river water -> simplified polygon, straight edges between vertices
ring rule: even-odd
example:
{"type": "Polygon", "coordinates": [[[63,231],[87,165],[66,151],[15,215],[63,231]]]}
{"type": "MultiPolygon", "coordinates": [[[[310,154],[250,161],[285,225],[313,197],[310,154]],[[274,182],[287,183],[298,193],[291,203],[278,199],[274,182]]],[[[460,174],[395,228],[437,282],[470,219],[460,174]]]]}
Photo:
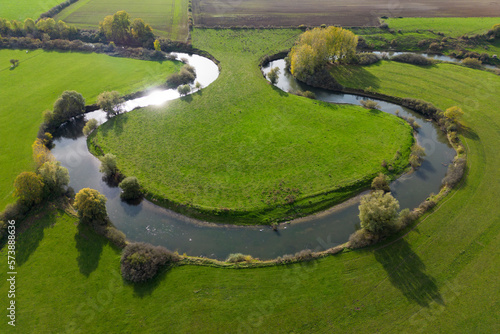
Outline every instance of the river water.
{"type": "MultiPolygon", "coordinates": [[[[268,259],[287,254],[292,254],[303,249],[324,250],[346,242],[350,234],[354,232],[358,223],[358,198],[352,199],[334,209],[287,223],[281,224],[277,232],[266,226],[243,227],[209,224],[194,220],[158,206],[146,200],[134,205],[120,200],[120,188],[110,186],[103,181],[99,170],[100,161],[88,151],[86,139],[80,132],[86,120],[70,122],[63,126],[55,140],[55,147],[52,151],[54,155],[69,171],[71,179],[70,185],[76,192],[85,187],[96,189],[108,198],[106,206],[110,218],[116,227],[124,232],[130,241],[142,241],[164,246],[169,249],[190,255],[224,259],[230,254],[239,252],[263,259],[268,259]]],[[[439,191],[440,183],[446,172],[447,166],[453,159],[455,152],[449,145],[445,137],[435,125],[418,114],[394,104],[378,101],[382,111],[392,113],[399,109],[402,115],[415,117],[421,126],[416,140],[426,149],[426,156],[421,168],[415,173],[404,175],[390,185],[393,195],[400,201],[401,209],[415,207],[431,193],[439,191]]],[[[269,64],[263,71],[267,72],[272,67],[281,67],[281,73],[277,86],[285,91],[298,88],[313,91],[320,100],[337,103],[347,103],[359,105],[363,97],[349,94],[339,94],[306,86],[298,82],[284,70],[284,60],[278,60],[269,64]]],[[[218,68],[213,62],[206,58],[195,55],[177,54],[185,58],[195,67],[198,81],[205,87],[212,83],[218,76],[218,68]]],[[[147,96],[126,102],[125,109],[129,111],[135,108],[154,104],[158,104],[180,97],[176,90],[158,90],[147,96]]],[[[102,124],[106,120],[105,113],[99,110],[86,115],[85,119],[97,118],[102,124]]]]}

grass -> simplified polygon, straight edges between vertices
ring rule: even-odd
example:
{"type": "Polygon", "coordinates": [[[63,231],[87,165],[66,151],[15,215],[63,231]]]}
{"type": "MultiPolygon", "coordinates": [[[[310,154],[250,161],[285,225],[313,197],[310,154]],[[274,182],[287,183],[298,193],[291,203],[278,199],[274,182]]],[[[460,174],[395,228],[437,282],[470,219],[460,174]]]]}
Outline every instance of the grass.
{"type": "Polygon", "coordinates": [[[20,50],[0,50],[0,98],[2,102],[0,108],[0,167],[2,171],[0,179],[0,211],[8,203],[12,201],[12,185],[16,176],[21,172],[32,168],[31,145],[35,139],[42,119],[42,111],[51,108],[59,95],[66,90],[75,90],[81,93],[86,99],[87,104],[94,103],[98,94],[106,90],[116,90],[123,94],[129,93],[162,83],[167,75],[179,69],[179,63],[169,62],[162,63],[112,57],[101,54],[93,54],[46,52],[40,50],[27,52],[20,50]],[[14,69],[10,69],[9,59],[20,59],[20,65],[14,69]]]}
{"type": "MultiPolygon", "coordinates": [[[[30,230],[18,235],[18,267],[16,300],[18,321],[15,329],[8,326],[5,321],[0,324],[1,333],[49,333],[72,332],[119,333],[128,332],[155,333],[160,332],[189,333],[235,332],[312,333],[338,332],[347,333],[416,333],[499,333],[498,311],[500,296],[498,278],[500,274],[500,207],[499,162],[500,134],[499,130],[500,78],[489,73],[446,64],[426,68],[391,62],[364,68],[378,84],[376,91],[392,95],[426,99],[441,108],[459,104],[466,112],[464,119],[468,128],[462,138],[468,150],[468,173],[459,190],[454,191],[406,237],[383,248],[344,253],[311,263],[249,270],[229,270],[191,266],[180,267],[164,273],[148,284],[135,286],[124,284],[119,277],[119,253],[102,239],[88,231],[77,229],[76,219],[60,212],[50,212],[47,217],[36,219],[30,230]]],[[[0,272],[7,272],[6,247],[0,253],[0,272]]],[[[0,283],[0,295],[6,296],[9,287],[3,279],[0,283]]],[[[353,86],[364,87],[363,82],[352,82],[353,86]]],[[[6,309],[8,300],[3,297],[1,304],[6,309]]]]}
{"type": "Polygon", "coordinates": [[[393,164],[397,173],[404,170],[413,140],[410,127],[403,120],[379,111],[369,111],[360,107],[333,105],[291,95],[276,89],[263,78],[258,66],[259,56],[292,44],[288,40],[294,31],[266,30],[196,30],[193,35],[195,46],[208,51],[221,61],[222,70],[219,78],[202,92],[160,107],[152,107],[122,115],[105,124],[91,137],[105,152],[117,155],[119,168],[125,175],[138,177],[141,184],[155,198],[165,198],[184,207],[195,206],[209,212],[203,218],[217,221],[252,224],[288,219],[292,216],[301,216],[337,203],[368,186],[373,178],[384,169],[381,165],[383,160],[393,164]],[[296,197],[292,205],[288,205],[290,196],[296,197]],[[394,158],[398,150],[401,154],[401,158],[394,158]],[[275,50],[266,50],[271,44],[275,50]]]}
{"type": "Polygon", "coordinates": [[[23,21],[27,18],[31,18],[35,20],[43,13],[62,2],[62,0],[46,0],[42,1],[38,0],[12,1],[8,0],[0,0],[0,17],[5,18],[9,20],[19,20],[23,21]]]}
{"type": "Polygon", "coordinates": [[[396,30],[402,30],[403,33],[414,32],[417,30],[430,30],[443,33],[448,36],[453,37],[458,37],[464,35],[470,35],[483,34],[487,32],[496,24],[500,23],[500,17],[473,17],[457,18],[449,17],[427,18],[418,17],[414,18],[389,18],[384,20],[389,26],[389,28],[396,30]]]}
{"type": "Polygon", "coordinates": [[[142,18],[144,21],[152,26],[156,35],[167,37],[173,40],[177,40],[184,41],[187,37],[188,31],[187,10],[188,0],[148,0],[140,2],[131,0],[80,0],[60,12],[55,18],[57,20],[62,20],[68,23],[73,24],[80,28],[85,28],[98,29],[99,22],[103,20],[105,16],[114,14],[116,11],[124,10],[131,15],[132,20],[135,18],[142,18]]]}

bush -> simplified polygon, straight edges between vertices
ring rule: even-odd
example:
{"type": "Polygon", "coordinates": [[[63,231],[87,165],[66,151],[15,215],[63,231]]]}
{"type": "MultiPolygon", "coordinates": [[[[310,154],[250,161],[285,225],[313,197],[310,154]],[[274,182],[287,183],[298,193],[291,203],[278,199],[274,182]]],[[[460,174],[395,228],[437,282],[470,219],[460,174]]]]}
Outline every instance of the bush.
{"type": "Polygon", "coordinates": [[[381,190],[385,192],[390,192],[390,188],[388,183],[387,176],[381,173],[376,177],[374,178],[372,182],[371,187],[374,190],[381,190]]]}
{"type": "Polygon", "coordinates": [[[124,100],[117,91],[106,91],[102,93],[97,97],[97,103],[102,110],[106,112],[108,116],[118,115],[122,110],[122,105],[124,102],[124,100]]]}
{"type": "Polygon", "coordinates": [[[350,235],[348,243],[348,247],[352,249],[356,249],[366,247],[373,244],[377,242],[379,238],[376,234],[370,233],[368,230],[364,229],[360,229],[350,235]]]}
{"type": "Polygon", "coordinates": [[[65,187],[69,184],[70,178],[68,170],[64,167],[61,166],[59,161],[50,161],[45,163],[40,167],[39,172],[40,175],[44,184],[47,189],[48,193],[57,196],[61,195],[65,191],[65,187]]]}
{"type": "Polygon", "coordinates": [[[245,255],[241,253],[232,253],[227,257],[226,262],[231,263],[250,262],[253,260],[252,256],[248,255],[245,255]]]}
{"type": "Polygon", "coordinates": [[[415,65],[424,66],[428,66],[432,64],[432,60],[429,59],[421,55],[410,53],[403,53],[405,54],[400,54],[392,57],[391,60],[398,62],[406,63],[415,65]]]}
{"type": "Polygon", "coordinates": [[[105,232],[104,236],[112,243],[116,246],[120,248],[124,248],[126,245],[126,235],[121,231],[117,229],[113,226],[107,226],[105,230],[105,232]]]}
{"type": "Polygon", "coordinates": [[[384,194],[383,191],[378,190],[362,197],[359,207],[360,212],[359,217],[361,221],[361,227],[372,233],[379,234],[383,234],[394,228],[397,216],[397,212],[399,209],[399,202],[389,193],[384,194]]]}
{"type": "Polygon", "coordinates": [[[361,104],[364,108],[369,109],[379,109],[380,107],[378,103],[372,100],[361,100],[361,104]]]}
{"type": "Polygon", "coordinates": [[[178,86],[177,89],[178,93],[182,96],[184,96],[191,92],[191,88],[189,84],[185,84],[185,85],[178,86]]]}
{"type": "Polygon", "coordinates": [[[273,67],[267,75],[269,79],[272,84],[276,84],[278,80],[280,72],[280,69],[277,67],[273,67]]]}
{"type": "Polygon", "coordinates": [[[135,283],[144,282],[154,277],[162,266],[179,261],[179,257],[163,247],[153,245],[140,242],[142,243],[130,243],[123,250],[121,258],[121,272],[124,279],[135,283]]]}
{"type": "Polygon", "coordinates": [[[313,253],[310,249],[306,249],[295,253],[294,257],[296,261],[309,261],[311,260],[315,258],[314,257],[313,253]]]}
{"type": "Polygon", "coordinates": [[[100,165],[99,171],[103,173],[107,178],[111,177],[117,173],[118,169],[117,167],[116,156],[112,154],[108,153],[103,156],[103,157],[99,158],[101,162],[101,167],[100,165]]]}
{"type": "Polygon", "coordinates": [[[75,197],[74,206],[78,211],[78,216],[81,221],[89,223],[95,221],[99,222],[103,225],[107,224],[108,220],[107,215],[106,204],[105,206],[107,200],[105,196],[101,194],[96,190],[88,188],[83,188],[77,193],[75,197]]]}
{"type": "Polygon", "coordinates": [[[482,63],[479,59],[468,57],[461,61],[462,64],[468,67],[477,69],[482,67],[482,63]]]}
{"type": "Polygon", "coordinates": [[[403,209],[399,214],[398,220],[398,224],[400,228],[404,228],[405,227],[412,223],[416,218],[416,215],[408,209],[406,208],[407,209],[403,209]]]}
{"type": "Polygon", "coordinates": [[[431,199],[427,199],[419,205],[419,209],[423,212],[425,212],[429,210],[435,206],[436,204],[436,202],[435,201],[431,199]]]}
{"type": "Polygon", "coordinates": [[[194,67],[190,66],[191,65],[185,64],[181,69],[179,73],[175,73],[171,75],[167,78],[167,86],[171,88],[174,88],[179,86],[182,85],[193,83],[196,77],[196,75],[194,67]]]}
{"type": "Polygon", "coordinates": [[[449,187],[449,188],[453,188],[461,179],[463,176],[466,166],[466,159],[464,158],[457,158],[454,163],[449,165],[446,175],[442,180],[442,184],[449,187]]]}
{"type": "Polygon", "coordinates": [[[310,91],[304,91],[296,90],[298,91],[293,91],[292,94],[293,94],[304,97],[311,99],[315,99],[316,97],[315,93],[314,93],[310,91]]]}
{"type": "Polygon", "coordinates": [[[87,121],[82,131],[85,136],[88,136],[93,130],[97,128],[98,124],[97,120],[95,119],[91,119],[87,121]]]}
{"type": "Polygon", "coordinates": [[[17,176],[14,182],[14,196],[19,198],[22,203],[28,206],[31,206],[40,203],[43,199],[43,194],[44,184],[40,176],[32,172],[23,172],[17,176]]]}
{"type": "Polygon", "coordinates": [[[411,148],[411,153],[409,158],[409,162],[412,168],[415,169],[421,166],[421,164],[425,155],[425,149],[421,146],[415,143],[411,148]]]}
{"type": "Polygon", "coordinates": [[[119,186],[123,191],[120,195],[121,198],[127,200],[136,199],[141,197],[142,195],[140,186],[137,178],[135,177],[126,177],[119,185],[119,186]]]}
{"type": "Polygon", "coordinates": [[[376,54],[372,53],[362,53],[358,55],[358,64],[364,66],[370,65],[376,63],[380,61],[381,57],[376,54]]]}

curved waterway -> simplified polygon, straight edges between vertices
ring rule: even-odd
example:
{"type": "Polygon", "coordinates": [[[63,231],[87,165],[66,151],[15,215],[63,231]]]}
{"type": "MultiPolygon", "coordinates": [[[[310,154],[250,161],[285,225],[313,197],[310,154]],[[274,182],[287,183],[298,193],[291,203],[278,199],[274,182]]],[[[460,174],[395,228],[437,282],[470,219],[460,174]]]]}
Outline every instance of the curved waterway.
{"type": "MultiPolygon", "coordinates": [[[[105,183],[99,170],[100,161],[88,151],[86,139],[80,132],[86,120],[68,122],[61,128],[55,140],[55,148],[51,151],[64,167],[68,168],[71,179],[70,185],[77,192],[83,188],[88,187],[98,190],[108,198],[106,206],[110,217],[115,226],[126,234],[129,240],[148,242],[155,245],[161,245],[173,250],[190,255],[224,259],[231,253],[239,252],[263,259],[268,259],[287,254],[291,254],[303,249],[324,250],[346,242],[350,234],[355,231],[359,221],[358,216],[359,197],[350,200],[328,211],[280,225],[279,230],[275,232],[267,226],[242,227],[222,225],[208,224],[194,220],[158,206],[146,200],[134,205],[121,201],[119,188],[110,186],[105,183]]],[[[415,207],[431,193],[439,191],[441,181],[455,153],[437,127],[416,113],[396,105],[377,100],[384,112],[394,113],[398,109],[402,115],[415,117],[421,126],[417,138],[418,142],[425,147],[427,155],[421,167],[417,172],[403,176],[391,184],[393,195],[400,201],[401,209],[415,207]]],[[[263,71],[268,71],[272,67],[281,67],[281,73],[277,86],[285,91],[300,88],[315,92],[318,99],[329,102],[359,104],[363,97],[347,94],[338,94],[300,84],[288,73],[284,70],[284,60],[279,60],[269,64],[263,71]]],[[[213,62],[206,58],[195,55],[177,54],[185,58],[196,68],[197,79],[205,88],[218,77],[218,68],[213,62]]],[[[126,102],[125,109],[129,111],[137,107],[160,103],[180,97],[176,90],[154,91],[148,96],[126,102]]],[[[107,120],[105,114],[99,110],[86,115],[86,119],[97,118],[101,123],[107,120]]]]}

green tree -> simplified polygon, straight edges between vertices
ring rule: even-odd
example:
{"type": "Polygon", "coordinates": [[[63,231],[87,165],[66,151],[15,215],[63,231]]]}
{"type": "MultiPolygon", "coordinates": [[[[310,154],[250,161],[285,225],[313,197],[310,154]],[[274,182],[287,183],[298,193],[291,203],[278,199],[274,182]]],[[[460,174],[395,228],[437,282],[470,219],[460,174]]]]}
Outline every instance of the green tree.
{"type": "Polygon", "coordinates": [[[90,119],[85,125],[82,131],[85,136],[88,136],[96,127],[97,129],[98,123],[96,119],[90,119]]]}
{"type": "Polygon", "coordinates": [[[378,190],[362,197],[359,207],[360,212],[359,216],[361,223],[361,227],[372,233],[381,234],[389,230],[394,227],[398,216],[399,204],[397,200],[389,193],[384,194],[384,191],[378,190]]]}
{"type": "Polygon", "coordinates": [[[123,199],[128,200],[140,198],[142,196],[141,189],[140,185],[137,178],[135,177],[126,177],[119,185],[119,186],[123,191],[120,196],[123,199]]]}
{"type": "Polygon", "coordinates": [[[500,37],[500,22],[499,24],[495,24],[492,28],[492,29],[497,37],[500,37]]]}
{"type": "Polygon", "coordinates": [[[107,200],[105,196],[101,194],[96,190],[88,188],[84,188],[77,193],[75,197],[74,206],[78,211],[78,216],[80,220],[86,222],[99,221],[103,224],[107,222],[107,212],[105,204],[107,200]]]}
{"type": "Polygon", "coordinates": [[[14,196],[19,198],[22,202],[29,206],[40,203],[43,198],[43,189],[44,185],[42,181],[40,176],[35,173],[31,172],[23,172],[17,176],[14,182],[14,196]]]}
{"type": "Polygon", "coordinates": [[[387,180],[387,176],[381,173],[379,173],[379,175],[373,179],[371,186],[372,189],[377,190],[381,190],[385,192],[390,192],[390,189],[389,184],[387,180]]]}
{"type": "Polygon", "coordinates": [[[161,51],[161,47],[160,42],[157,38],[154,42],[154,49],[157,51],[161,51]]]}
{"type": "Polygon", "coordinates": [[[19,63],[19,60],[17,59],[10,59],[11,67],[17,67],[19,63]]]}
{"type": "Polygon", "coordinates": [[[280,72],[280,69],[277,67],[273,67],[268,74],[268,77],[270,81],[272,84],[276,84],[278,80],[280,72]]]}
{"type": "Polygon", "coordinates": [[[123,44],[127,43],[130,37],[130,28],[131,24],[130,20],[130,16],[127,12],[123,11],[118,11],[113,15],[105,16],[104,21],[99,23],[100,32],[104,34],[108,40],[123,44]]]}
{"type": "Polygon", "coordinates": [[[41,18],[36,24],[36,28],[40,31],[46,33],[50,35],[55,31],[56,23],[54,19],[52,18],[41,18]]]}
{"type": "Polygon", "coordinates": [[[99,171],[103,173],[106,177],[110,177],[116,174],[118,170],[116,156],[110,153],[106,153],[103,157],[100,158],[101,164],[99,171]]]}
{"type": "Polygon", "coordinates": [[[180,95],[183,96],[187,95],[191,90],[191,88],[189,84],[185,84],[178,87],[177,89],[180,95]]]}
{"type": "Polygon", "coordinates": [[[61,166],[59,161],[49,161],[40,166],[39,173],[45,185],[50,193],[60,194],[64,192],[65,188],[69,183],[70,179],[68,170],[64,167],[61,166]]]}
{"type": "Polygon", "coordinates": [[[81,94],[75,91],[64,91],[54,104],[54,116],[58,123],[66,121],[73,117],[79,116],[85,112],[85,100],[81,94]]]}
{"type": "Polygon", "coordinates": [[[30,18],[26,18],[24,22],[24,28],[27,33],[34,33],[32,32],[36,31],[36,26],[34,20],[30,18]]]}
{"type": "Polygon", "coordinates": [[[306,74],[311,74],[318,69],[325,66],[328,62],[335,62],[340,63],[350,61],[355,55],[358,39],[356,35],[350,31],[342,28],[331,26],[327,28],[316,28],[305,32],[301,34],[294,47],[290,51],[289,56],[291,67],[291,71],[294,76],[300,76],[306,74]]]}
{"type": "Polygon", "coordinates": [[[97,99],[97,103],[101,109],[102,109],[110,116],[120,114],[124,100],[117,91],[107,91],[100,94],[97,99]]]}
{"type": "Polygon", "coordinates": [[[444,115],[447,118],[453,122],[457,124],[459,124],[462,117],[464,113],[462,109],[460,107],[456,106],[453,106],[445,110],[444,115]]]}
{"type": "MultiPolygon", "coordinates": [[[[133,38],[138,42],[144,45],[145,44],[149,42],[150,43],[154,38],[153,30],[150,25],[145,23],[142,19],[138,18],[132,22],[130,31],[133,38]]],[[[155,49],[156,51],[156,46],[155,49]]]]}

